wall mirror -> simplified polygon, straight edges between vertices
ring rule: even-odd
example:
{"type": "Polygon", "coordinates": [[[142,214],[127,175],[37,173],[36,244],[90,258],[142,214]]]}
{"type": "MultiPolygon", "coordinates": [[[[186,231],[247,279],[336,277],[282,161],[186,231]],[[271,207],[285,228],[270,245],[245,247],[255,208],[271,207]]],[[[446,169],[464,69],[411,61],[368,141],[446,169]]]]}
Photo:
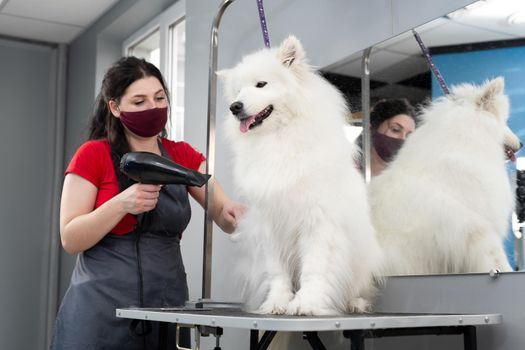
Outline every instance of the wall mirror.
{"type": "MultiPolygon", "coordinates": [[[[521,0],[481,0],[416,28],[415,28],[432,55],[433,60],[448,86],[464,83],[480,84],[489,79],[499,76],[505,77],[505,91],[510,100],[510,115],[508,125],[525,144],[525,2],[521,0]]],[[[391,39],[375,44],[370,54],[370,106],[381,99],[406,98],[416,107],[443,94],[430,69],[411,30],[391,39]]],[[[354,138],[359,133],[361,105],[362,52],[357,52],[335,63],[321,69],[324,76],[341,89],[347,98],[351,107],[352,115],[349,119],[349,138],[354,138]]],[[[521,225],[509,216],[509,227],[504,244],[506,255],[514,270],[524,270],[523,238],[521,239],[521,225]]],[[[506,166],[511,183],[515,185],[516,169],[525,169],[525,150],[515,154],[518,158],[516,163],[507,162],[506,166]]]]}

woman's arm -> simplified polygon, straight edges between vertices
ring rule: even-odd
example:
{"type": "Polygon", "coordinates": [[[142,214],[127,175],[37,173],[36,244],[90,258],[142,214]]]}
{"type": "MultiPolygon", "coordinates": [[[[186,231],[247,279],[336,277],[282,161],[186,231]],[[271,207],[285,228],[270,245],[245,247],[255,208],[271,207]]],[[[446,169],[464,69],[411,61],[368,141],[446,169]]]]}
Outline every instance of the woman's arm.
{"type": "MultiPolygon", "coordinates": [[[[232,233],[237,226],[237,222],[246,210],[246,206],[232,200],[227,196],[218,182],[217,182],[213,176],[209,181],[214,181],[214,202],[213,211],[211,215],[215,223],[226,233],[232,233]]],[[[205,207],[205,186],[200,187],[187,187],[190,194],[201,206],[205,207]]],[[[205,171],[205,162],[202,162],[198,170],[203,174],[205,171]]]]}
{"type": "Polygon", "coordinates": [[[60,213],[60,229],[61,241],[64,249],[71,254],[77,253],[91,248],[116,226],[127,213],[136,214],[148,211],[154,208],[157,202],[160,186],[154,185],[135,184],[95,209],[94,208],[98,189],[90,182],[82,177],[69,172],[65,177],[62,194],[60,213]]]}

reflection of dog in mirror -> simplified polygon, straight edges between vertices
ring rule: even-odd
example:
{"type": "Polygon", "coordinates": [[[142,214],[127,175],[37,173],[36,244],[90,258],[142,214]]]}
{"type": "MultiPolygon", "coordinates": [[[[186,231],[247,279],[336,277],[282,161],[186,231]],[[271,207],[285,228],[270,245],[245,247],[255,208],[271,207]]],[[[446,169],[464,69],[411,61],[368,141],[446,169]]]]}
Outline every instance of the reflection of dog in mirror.
{"type": "Polygon", "coordinates": [[[234,68],[219,72],[225,83],[225,89],[231,112],[226,121],[226,131],[234,153],[233,170],[235,185],[250,207],[234,238],[246,256],[248,262],[237,261],[245,273],[245,295],[248,309],[263,313],[286,314],[333,314],[350,311],[365,311],[369,305],[369,293],[373,291],[373,271],[380,262],[381,253],[370,222],[365,185],[354,165],[352,147],[344,137],[343,127],[347,106],[338,90],[317,74],[306,63],[302,46],[296,38],[288,37],[278,49],[264,49],[246,57],[234,68]]]}
{"type": "Polygon", "coordinates": [[[450,95],[436,100],[423,113],[423,123],[408,139],[396,158],[384,172],[372,180],[369,195],[373,220],[380,243],[384,249],[386,274],[411,274],[487,272],[491,269],[512,270],[502,248],[514,202],[513,194],[505,168],[505,149],[508,157],[514,158],[514,154],[521,146],[520,141],[506,125],[509,109],[508,99],[503,93],[505,80],[498,78],[481,86],[463,85],[455,87],[450,95]]]}

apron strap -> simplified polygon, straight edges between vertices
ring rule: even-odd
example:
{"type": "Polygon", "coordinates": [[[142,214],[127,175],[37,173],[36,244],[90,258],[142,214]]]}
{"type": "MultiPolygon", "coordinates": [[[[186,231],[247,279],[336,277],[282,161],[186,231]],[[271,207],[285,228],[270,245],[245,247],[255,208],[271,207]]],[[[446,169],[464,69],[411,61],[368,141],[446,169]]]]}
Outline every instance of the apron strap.
{"type": "Polygon", "coordinates": [[[173,160],[163,145],[160,138],[157,139],[157,140],[159,148],[163,157],[167,158],[173,161],[173,160]]]}

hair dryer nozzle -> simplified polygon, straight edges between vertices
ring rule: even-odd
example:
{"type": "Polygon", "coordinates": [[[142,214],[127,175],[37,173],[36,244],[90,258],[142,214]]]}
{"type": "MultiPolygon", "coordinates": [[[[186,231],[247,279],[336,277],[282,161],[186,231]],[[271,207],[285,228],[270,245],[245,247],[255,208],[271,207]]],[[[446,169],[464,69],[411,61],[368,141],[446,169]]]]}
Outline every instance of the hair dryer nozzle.
{"type": "Polygon", "coordinates": [[[141,183],[152,184],[179,184],[202,187],[208,181],[211,175],[201,173],[197,171],[189,169],[175,163],[171,160],[150,152],[130,152],[123,155],[120,164],[120,170],[127,176],[133,180],[141,183]]]}

